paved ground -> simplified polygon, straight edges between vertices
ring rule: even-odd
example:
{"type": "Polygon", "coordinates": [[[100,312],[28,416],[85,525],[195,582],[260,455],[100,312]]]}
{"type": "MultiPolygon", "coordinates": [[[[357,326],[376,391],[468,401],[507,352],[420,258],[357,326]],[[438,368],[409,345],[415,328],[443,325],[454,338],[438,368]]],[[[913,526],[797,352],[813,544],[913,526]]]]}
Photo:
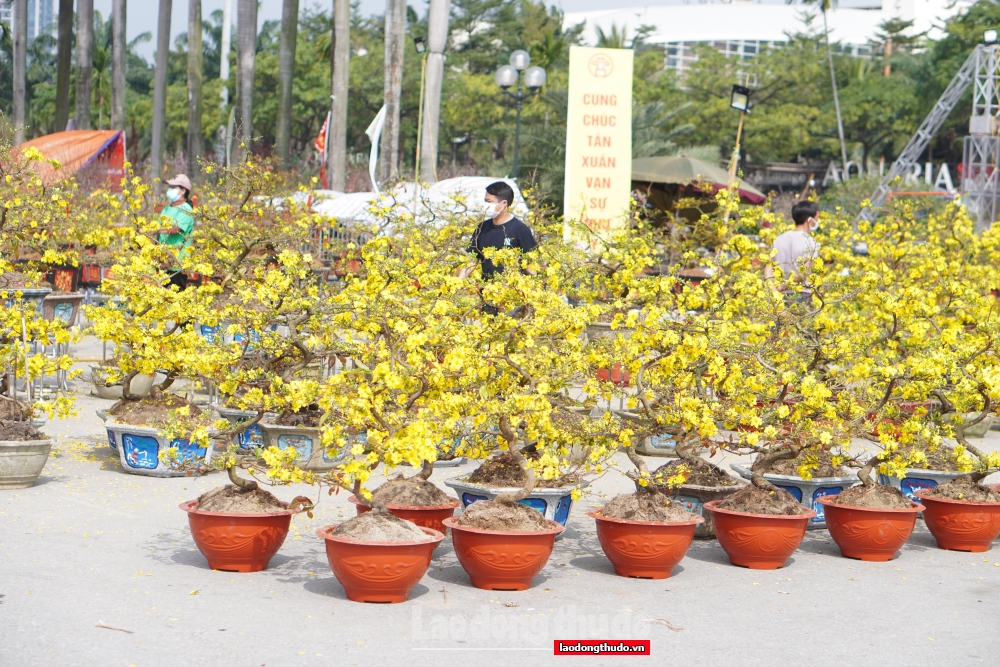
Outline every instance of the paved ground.
{"type": "MultiPolygon", "coordinates": [[[[472,588],[447,539],[408,604],[368,605],[348,602],[329,568],[316,528],[353,515],[344,496],[323,498],[314,518],[296,516],[287,540],[267,571],[245,575],[212,571],[194,545],[178,504],[226,481],[219,473],[196,479],[154,479],[124,474],[93,410],[108,403],[83,394],[78,418],[50,424],[46,429],[58,442],[40,480],[30,489],[0,492],[0,667],[91,665],[123,667],[345,665],[529,665],[583,661],[592,665],[663,664],[667,659],[684,665],[922,665],[1000,665],[1000,546],[981,555],[939,551],[921,523],[897,560],[879,565],[843,559],[825,531],[811,531],[788,567],[774,572],[756,572],[731,566],[716,541],[697,541],[668,581],[628,580],[615,576],[598,543],[586,511],[629,486],[611,475],[594,483],[594,492],[575,507],[564,538],[529,592],[493,593],[472,588]],[[650,638],[653,658],[552,656],[553,639],[650,638]]],[[[308,488],[279,489],[280,498],[310,492],[308,488]]],[[[433,476],[437,483],[461,472],[445,468],[433,476]]],[[[985,441],[996,449],[1000,436],[992,432],[985,441]]]]}

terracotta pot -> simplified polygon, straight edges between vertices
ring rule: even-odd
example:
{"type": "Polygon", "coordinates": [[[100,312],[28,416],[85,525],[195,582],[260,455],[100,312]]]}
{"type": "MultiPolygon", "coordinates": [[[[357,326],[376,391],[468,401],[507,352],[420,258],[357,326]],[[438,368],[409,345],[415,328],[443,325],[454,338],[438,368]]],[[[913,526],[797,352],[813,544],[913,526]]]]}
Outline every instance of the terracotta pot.
{"type": "Polygon", "coordinates": [[[489,590],[519,591],[529,589],[533,579],[543,568],[551,555],[556,535],[563,531],[564,527],[556,522],[549,520],[550,529],[529,532],[495,531],[462,526],[456,517],[444,519],[443,524],[451,529],[454,549],[462,566],[469,575],[474,587],[489,590]]]}
{"type": "Polygon", "coordinates": [[[816,500],[824,506],[828,530],[840,549],[843,556],[873,562],[884,562],[892,559],[907,540],[913,530],[917,516],[925,507],[913,501],[909,509],[895,509],[867,508],[839,505],[833,502],[837,496],[825,496],[816,500]]]}
{"type": "Polygon", "coordinates": [[[745,486],[745,482],[741,481],[737,484],[728,486],[706,486],[690,484],[683,484],[678,491],[669,491],[670,495],[677,494],[674,499],[690,512],[701,515],[706,520],[695,528],[695,538],[715,538],[714,526],[711,513],[705,511],[705,505],[709,502],[717,500],[723,500],[729,495],[745,486]]]}
{"type": "Polygon", "coordinates": [[[1000,503],[978,502],[931,497],[926,495],[930,491],[917,491],[916,495],[924,506],[923,517],[928,528],[936,540],[939,548],[951,550],[974,552],[986,552],[1000,533],[1000,503]]]}
{"type": "Polygon", "coordinates": [[[612,564],[617,574],[621,576],[654,579],[670,578],[673,569],[685,556],[693,540],[696,526],[705,520],[700,515],[687,522],[644,522],[605,517],[597,510],[587,513],[596,520],[597,535],[604,552],[612,564]]]}
{"type": "Polygon", "coordinates": [[[717,539],[729,557],[732,564],[760,570],[772,570],[783,566],[798,547],[804,536],[810,519],[817,515],[811,510],[801,515],[770,515],[731,511],[717,508],[721,500],[705,503],[705,508],[711,513],[717,539]]]}
{"type": "Polygon", "coordinates": [[[184,502],[178,507],[188,513],[191,532],[196,545],[206,558],[211,569],[241,572],[257,572],[263,570],[282,545],[289,529],[291,517],[297,511],[288,510],[257,514],[212,512],[196,509],[197,500],[184,502]]]}
{"type": "Polygon", "coordinates": [[[316,531],[317,535],[325,540],[327,556],[333,573],[344,588],[348,599],[358,602],[399,603],[407,600],[411,591],[424,575],[429,565],[434,549],[444,538],[443,533],[424,527],[420,528],[427,536],[426,540],[410,542],[364,542],[335,536],[330,533],[340,524],[333,524],[316,531]]]}
{"type": "MultiPolygon", "coordinates": [[[[429,506],[411,506],[387,505],[386,509],[393,515],[422,527],[431,529],[446,534],[448,529],[442,524],[443,520],[452,516],[456,508],[460,505],[460,500],[451,497],[451,503],[447,505],[429,506]]],[[[347,499],[355,506],[358,515],[368,512],[370,508],[362,504],[352,495],[347,499]]]]}

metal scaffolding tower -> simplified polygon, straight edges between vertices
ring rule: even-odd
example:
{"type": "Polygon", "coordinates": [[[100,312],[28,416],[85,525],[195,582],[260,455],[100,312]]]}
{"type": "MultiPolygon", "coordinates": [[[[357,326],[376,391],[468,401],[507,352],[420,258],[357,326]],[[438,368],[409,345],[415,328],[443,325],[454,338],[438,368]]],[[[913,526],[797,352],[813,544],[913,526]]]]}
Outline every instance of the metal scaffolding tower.
{"type": "MultiPolygon", "coordinates": [[[[870,198],[872,210],[883,206],[887,200],[891,185],[896,178],[919,173],[920,159],[930,142],[971,84],[973,84],[973,107],[969,125],[969,135],[964,139],[961,190],[967,197],[970,212],[977,216],[977,230],[991,227],[1000,209],[1000,172],[997,167],[1000,162],[1000,84],[1000,44],[976,46],[926,118],[912,137],[870,198]]],[[[865,208],[860,217],[870,217],[871,211],[865,208]]]]}

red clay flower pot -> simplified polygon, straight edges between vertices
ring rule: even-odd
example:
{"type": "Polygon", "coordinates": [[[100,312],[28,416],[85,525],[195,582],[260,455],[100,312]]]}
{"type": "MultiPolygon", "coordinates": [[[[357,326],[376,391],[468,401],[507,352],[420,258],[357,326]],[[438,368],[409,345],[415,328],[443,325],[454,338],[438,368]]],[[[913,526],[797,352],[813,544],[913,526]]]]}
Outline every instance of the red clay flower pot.
{"type": "Polygon", "coordinates": [[[923,517],[928,528],[936,540],[939,547],[943,549],[973,552],[986,552],[1000,533],[1000,503],[980,502],[972,502],[927,496],[928,490],[920,490],[915,494],[924,506],[923,517]]]}
{"type": "Polygon", "coordinates": [[[884,562],[892,559],[907,540],[913,530],[917,516],[925,507],[912,501],[910,509],[865,508],[840,505],[832,502],[837,495],[820,497],[817,501],[823,505],[828,529],[832,537],[845,557],[875,562],[884,562]]]}
{"type": "Polygon", "coordinates": [[[564,530],[564,526],[550,520],[550,530],[523,532],[493,531],[459,525],[456,517],[444,519],[443,524],[451,530],[454,549],[462,566],[469,575],[474,587],[489,590],[519,591],[529,589],[533,579],[545,566],[553,549],[555,536],[564,530]]]}
{"type": "MultiPolygon", "coordinates": [[[[445,534],[447,530],[443,523],[444,519],[452,517],[455,510],[460,504],[459,500],[451,497],[451,503],[447,505],[431,506],[411,506],[387,505],[386,509],[392,514],[400,518],[411,522],[419,526],[432,529],[445,534]]],[[[352,495],[347,500],[355,505],[358,516],[371,509],[359,502],[356,497],[352,495]]]]}
{"type": "Polygon", "coordinates": [[[183,502],[179,507],[188,514],[191,532],[196,545],[206,558],[211,569],[249,573],[263,570],[282,545],[289,529],[291,517],[298,510],[289,510],[255,514],[213,512],[196,509],[197,500],[183,502]]]}
{"type": "Polygon", "coordinates": [[[718,508],[722,500],[705,503],[705,508],[711,512],[716,536],[720,544],[726,552],[732,564],[758,570],[772,570],[782,567],[798,547],[804,537],[810,519],[816,516],[816,512],[811,510],[799,515],[767,515],[732,511],[718,508]]]}
{"type": "Polygon", "coordinates": [[[364,542],[338,537],[330,533],[340,524],[333,524],[317,530],[316,534],[325,540],[327,556],[333,573],[344,588],[348,599],[356,602],[401,603],[407,600],[411,591],[424,575],[429,565],[434,549],[444,538],[443,533],[424,527],[420,528],[427,536],[426,541],[402,542],[364,542]]]}
{"type": "Polygon", "coordinates": [[[597,535],[602,548],[618,575],[626,577],[661,579],[670,577],[673,569],[685,556],[692,542],[696,526],[705,520],[699,515],[693,520],[685,522],[647,522],[627,520],[602,516],[599,510],[587,514],[596,520],[597,535]]]}

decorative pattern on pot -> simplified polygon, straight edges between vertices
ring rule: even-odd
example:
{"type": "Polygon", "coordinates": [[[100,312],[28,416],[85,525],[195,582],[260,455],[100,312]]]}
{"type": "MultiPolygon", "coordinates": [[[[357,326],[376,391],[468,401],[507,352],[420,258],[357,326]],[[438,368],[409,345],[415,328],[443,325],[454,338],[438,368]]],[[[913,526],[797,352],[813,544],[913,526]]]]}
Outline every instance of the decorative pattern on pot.
{"type": "Polygon", "coordinates": [[[241,572],[257,572],[266,568],[270,560],[282,546],[289,529],[291,517],[297,511],[289,510],[257,514],[213,512],[196,509],[197,499],[180,504],[180,509],[187,512],[192,536],[201,553],[205,556],[211,569],[241,572]]]}
{"type": "Polygon", "coordinates": [[[428,536],[425,541],[393,543],[389,542],[364,542],[335,536],[331,534],[339,523],[318,529],[315,533],[325,541],[327,557],[334,575],[344,588],[348,599],[358,602],[399,603],[407,600],[410,593],[426,572],[435,548],[444,538],[443,533],[424,527],[420,529],[428,536]]]}
{"type": "MultiPolygon", "coordinates": [[[[246,450],[254,449],[263,446],[263,435],[259,424],[254,424],[237,434],[237,443],[240,448],[246,450]]],[[[232,424],[237,424],[255,419],[258,413],[252,411],[246,411],[228,408],[221,406],[216,406],[216,410],[221,417],[227,420],[232,424]]],[[[274,413],[265,413],[264,419],[275,419],[279,416],[274,413]]]]}
{"type": "Polygon", "coordinates": [[[351,445],[350,442],[332,457],[327,455],[321,441],[321,432],[320,428],[288,426],[283,426],[261,420],[259,424],[262,435],[264,447],[276,446],[281,449],[291,447],[295,448],[300,467],[307,470],[322,471],[331,470],[343,461],[351,445]]]}
{"type": "MultiPolygon", "coordinates": [[[[923,517],[927,527],[934,537],[939,548],[944,549],[971,552],[985,552],[989,550],[993,541],[1000,535],[1000,503],[974,502],[927,496],[927,491],[917,491],[919,502],[924,506],[923,517]]],[[[993,488],[1000,493],[1000,487],[993,488]]]]}
{"type": "Polygon", "coordinates": [[[817,501],[825,505],[829,532],[845,557],[875,562],[884,562],[893,559],[912,533],[918,513],[923,510],[924,506],[912,501],[910,509],[890,509],[858,507],[836,504],[833,497],[824,497],[817,501]]]}
{"type": "MultiPolygon", "coordinates": [[[[386,508],[391,514],[425,528],[429,528],[445,534],[448,530],[443,524],[443,520],[453,516],[455,510],[461,502],[455,498],[451,498],[451,503],[447,505],[429,506],[413,506],[387,505],[386,508]]],[[[359,502],[356,497],[352,495],[347,500],[355,506],[357,515],[370,511],[370,508],[359,502]]]]}
{"type": "Polygon", "coordinates": [[[457,518],[444,519],[443,524],[451,530],[454,548],[460,563],[468,574],[474,587],[487,590],[519,591],[528,589],[536,575],[543,569],[551,554],[556,536],[564,530],[564,526],[549,520],[550,529],[542,531],[515,532],[484,530],[460,525],[457,518]]]}
{"type": "Polygon", "coordinates": [[[914,501],[918,499],[916,493],[921,490],[930,490],[941,484],[945,483],[968,473],[918,469],[907,469],[905,478],[901,479],[897,477],[881,474],[877,475],[879,483],[892,486],[900,490],[909,500],[914,501]]]}
{"type": "Polygon", "coordinates": [[[179,451],[179,458],[182,463],[203,459],[204,465],[198,465],[197,472],[202,473],[207,472],[207,466],[211,461],[211,448],[199,448],[187,441],[179,439],[169,440],[163,436],[160,430],[155,428],[127,425],[110,420],[105,422],[105,428],[108,434],[109,444],[119,452],[122,468],[128,473],[159,477],[188,476],[188,471],[178,469],[159,458],[160,453],[171,447],[176,447],[179,451]]]}
{"type": "Polygon", "coordinates": [[[693,540],[696,526],[704,522],[704,518],[700,516],[691,521],[666,523],[635,521],[605,517],[598,510],[587,513],[596,520],[597,535],[603,550],[619,576],[658,579],[669,578],[674,568],[685,556],[693,540]]]}
{"type": "Polygon", "coordinates": [[[804,537],[809,520],[817,514],[813,511],[800,515],[768,515],[731,511],[718,508],[721,499],[704,504],[705,508],[712,513],[716,535],[732,564],[758,570],[772,570],[782,567],[796,550],[804,537]]]}
{"type": "Polygon", "coordinates": [[[76,324],[78,317],[79,307],[86,295],[75,293],[69,293],[67,294],[48,295],[43,300],[43,315],[46,320],[61,320],[68,326],[72,326],[76,324]]]}
{"type": "Polygon", "coordinates": [[[40,475],[45,465],[51,449],[52,440],[44,440],[16,441],[0,441],[0,489],[18,489],[30,487],[40,475]]]}
{"type": "MultiPolygon", "coordinates": [[[[518,502],[535,509],[542,513],[547,520],[555,522],[565,527],[573,502],[571,495],[575,487],[541,488],[536,487],[528,497],[518,502]]],[[[473,483],[465,481],[464,477],[445,480],[444,484],[452,488],[457,492],[465,507],[479,500],[491,500],[504,493],[516,491],[516,488],[495,487],[473,483]]],[[[587,487],[587,481],[581,483],[582,488],[587,487]]]]}
{"type": "MultiPolygon", "coordinates": [[[[798,502],[816,512],[816,516],[811,519],[808,526],[810,530],[822,529],[827,527],[823,505],[817,501],[821,498],[838,494],[845,489],[860,484],[860,480],[857,476],[827,477],[814,477],[808,481],[797,476],[793,476],[764,473],[764,479],[792,494],[798,502]]],[[[746,480],[750,480],[752,475],[750,470],[735,463],[729,466],[746,480]]]]}

